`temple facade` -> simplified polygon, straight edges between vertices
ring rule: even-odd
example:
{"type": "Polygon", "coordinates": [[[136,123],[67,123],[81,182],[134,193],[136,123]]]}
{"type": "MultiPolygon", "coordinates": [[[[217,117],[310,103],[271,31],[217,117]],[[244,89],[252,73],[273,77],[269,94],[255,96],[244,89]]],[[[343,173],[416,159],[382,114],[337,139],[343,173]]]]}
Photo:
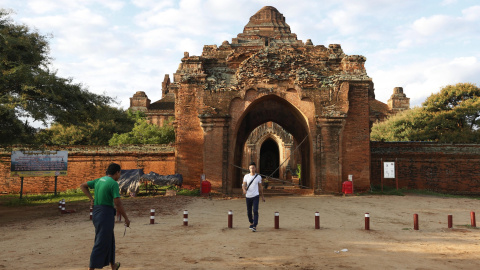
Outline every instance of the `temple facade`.
{"type": "Polygon", "coordinates": [[[370,189],[370,129],[373,122],[383,120],[390,115],[409,108],[409,100],[400,87],[395,88],[388,105],[376,100],[373,81],[367,74],[364,65],[366,58],[360,55],[346,55],[339,44],[316,45],[310,40],[303,42],[292,32],[283,15],[275,7],[266,6],[252,16],[242,32],[230,41],[225,41],[220,45],[205,45],[201,56],[191,56],[186,51],[172,82],[166,74],[162,87],[162,99],[151,104],[145,92],[138,91],[131,99],[130,109],[144,111],[151,122],[160,125],[173,115],[176,134],[175,155],[175,170],[183,175],[185,183],[196,185],[200,183],[200,175],[205,174],[214,188],[227,194],[240,187],[244,168],[252,161],[257,162],[260,173],[285,180],[292,176],[297,168],[301,168],[300,185],[317,193],[340,193],[342,182],[353,176],[357,192],[370,189]]]}

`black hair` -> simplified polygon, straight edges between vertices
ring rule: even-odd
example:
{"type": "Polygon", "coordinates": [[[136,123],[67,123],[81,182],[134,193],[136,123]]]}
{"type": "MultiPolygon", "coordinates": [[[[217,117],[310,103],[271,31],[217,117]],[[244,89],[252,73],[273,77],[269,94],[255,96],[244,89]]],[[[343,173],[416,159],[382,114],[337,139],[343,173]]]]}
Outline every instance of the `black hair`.
{"type": "Polygon", "coordinates": [[[254,162],[252,162],[248,165],[251,166],[252,165],[256,167],[256,163],[254,162]]]}
{"type": "Polygon", "coordinates": [[[121,171],[121,169],[120,165],[115,163],[111,163],[108,167],[106,171],[106,175],[113,175],[119,171],[121,171]]]}

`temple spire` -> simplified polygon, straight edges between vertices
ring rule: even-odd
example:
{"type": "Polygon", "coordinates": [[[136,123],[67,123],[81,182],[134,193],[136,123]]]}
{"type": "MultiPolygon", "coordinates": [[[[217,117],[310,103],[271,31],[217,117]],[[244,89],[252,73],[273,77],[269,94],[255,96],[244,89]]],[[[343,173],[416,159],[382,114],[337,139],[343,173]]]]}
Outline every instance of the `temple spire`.
{"type": "Polygon", "coordinates": [[[247,45],[241,43],[249,43],[248,45],[257,45],[261,44],[268,46],[271,44],[301,44],[301,41],[298,41],[295,33],[291,33],[290,26],[286,23],[285,18],[277,9],[271,6],[265,6],[252,16],[250,18],[248,23],[244,28],[243,33],[238,34],[237,38],[232,41],[233,44],[238,44],[247,45]]]}

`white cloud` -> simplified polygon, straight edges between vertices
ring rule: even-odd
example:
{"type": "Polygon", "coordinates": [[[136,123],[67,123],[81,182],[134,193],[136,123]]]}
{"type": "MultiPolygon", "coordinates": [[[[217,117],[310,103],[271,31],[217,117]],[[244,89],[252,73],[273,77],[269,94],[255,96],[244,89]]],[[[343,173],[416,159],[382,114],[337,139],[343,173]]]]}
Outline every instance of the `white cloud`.
{"type": "Polygon", "coordinates": [[[415,0],[394,1],[388,0],[305,0],[294,2],[289,0],[155,0],[0,0],[0,6],[14,8],[17,12],[13,19],[37,29],[42,33],[52,33],[54,37],[50,42],[54,68],[58,69],[61,76],[70,77],[89,86],[90,91],[118,97],[124,107],[128,107],[130,97],[137,91],[145,91],[152,101],[159,100],[164,73],[175,73],[185,50],[192,55],[200,55],[204,45],[220,45],[223,40],[230,40],[242,32],[250,17],[264,6],[274,6],[284,15],[293,32],[302,40],[311,39],[315,45],[341,44],[346,54],[359,54],[367,57],[367,71],[374,80],[377,98],[386,102],[396,86],[403,86],[406,93],[415,102],[422,102],[426,96],[447,84],[470,81],[479,84],[480,77],[478,46],[480,35],[480,6],[469,6],[462,1],[448,0],[427,3],[415,0]]]}
{"type": "Polygon", "coordinates": [[[400,30],[404,32],[402,35],[402,39],[399,44],[403,47],[406,44],[412,45],[417,44],[423,44],[434,41],[438,42],[442,40],[450,40],[453,38],[457,38],[463,40],[478,39],[478,36],[472,36],[471,33],[480,32],[480,6],[474,6],[466,9],[462,10],[462,16],[456,16],[440,14],[438,15],[433,15],[429,17],[423,17],[414,21],[414,22],[405,29],[400,30]]]}
{"type": "Polygon", "coordinates": [[[423,36],[429,36],[436,35],[440,32],[452,31],[450,30],[455,28],[456,20],[452,17],[444,15],[437,15],[427,18],[424,17],[414,22],[411,28],[415,32],[423,36]]]}
{"type": "Polygon", "coordinates": [[[441,4],[441,5],[445,6],[457,3],[458,0],[443,0],[441,4]]]}
{"type": "Polygon", "coordinates": [[[390,97],[393,92],[394,87],[399,86],[404,88],[404,92],[411,100],[411,106],[420,105],[431,93],[436,93],[443,87],[447,85],[463,82],[478,82],[478,74],[480,74],[480,59],[474,56],[468,57],[460,57],[445,61],[445,59],[431,59],[421,62],[398,66],[388,70],[379,70],[375,71],[370,74],[375,84],[376,99],[386,102],[390,97]]]}
{"type": "Polygon", "coordinates": [[[102,0],[98,3],[104,6],[113,11],[117,11],[121,9],[125,6],[125,2],[124,2],[120,0],[102,0]]]}
{"type": "MultiPolygon", "coordinates": [[[[462,10],[462,12],[466,21],[480,21],[480,6],[473,6],[466,9],[462,10]]],[[[478,30],[478,26],[477,24],[477,28],[478,30]]]]}

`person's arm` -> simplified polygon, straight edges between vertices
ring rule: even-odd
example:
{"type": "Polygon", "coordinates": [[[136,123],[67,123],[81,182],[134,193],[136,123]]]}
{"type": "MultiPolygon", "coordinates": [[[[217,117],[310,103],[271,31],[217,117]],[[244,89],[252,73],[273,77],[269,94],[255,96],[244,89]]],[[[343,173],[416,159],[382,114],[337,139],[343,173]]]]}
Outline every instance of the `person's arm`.
{"type": "Polygon", "coordinates": [[[119,213],[120,214],[124,217],[125,221],[125,224],[128,228],[130,224],[130,221],[127,216],[127,215],[123,206],[123,204],[120,198],[121,197],[116,197],[118,198],[114,198],[114,202],[116,209],[119,213]]]}
{"type": "Polygon", "coordinates": [[[245,180],[242,185],[243,194],[245,195],[246,193],[247,182],[245,180]]]}
{"type": "Polygon", "coordinates": [[[92,207],[94,203],[94,200],[89,190],[89,187],[87,183],[85,182],[80,185],[80,188],[83,192],[90,200],[90,203],[92,207]]]}
{"type": "Polygon", "coordinates": [[[263,186],[261,182],[258,183],[259,192],[262,198],[262,201],[265,202],[265,200],[263,190],[263,186]]]}

